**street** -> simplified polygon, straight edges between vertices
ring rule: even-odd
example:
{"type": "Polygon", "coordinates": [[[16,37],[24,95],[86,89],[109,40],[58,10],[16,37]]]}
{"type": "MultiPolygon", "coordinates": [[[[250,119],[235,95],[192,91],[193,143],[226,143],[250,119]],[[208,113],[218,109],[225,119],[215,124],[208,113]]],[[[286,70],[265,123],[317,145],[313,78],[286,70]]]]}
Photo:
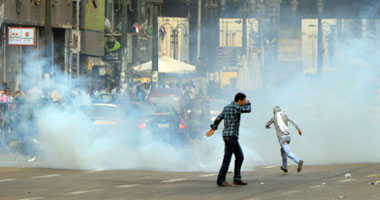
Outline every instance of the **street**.
{"type": "MultiPolygon", "coordinates": [[[[226,188],[218,188],[215,181],[216,177],[215,172],[211,173],[190,172],[182,173],[134,170],[106,171],[86,171],[55,169],[25,168],[12,167],[0,169],[0,200],[15,200],[64,199],[68,200],[81,199],[223,199],[261,200],[266,199],[298,199],[302,200],[315,199],[353,199],[358,200],[363,199],[380,199],[380,185],[370,185],[369,183],[380,179],[380,164],[353,164],[347,165],[306,166],[301,173],[297,173],[293,165],[288,174],[284,174],[275,166],[266,166],[258,167],[255,171],[243,172],[243,179],[249,182],[249,186],[234,186],[226,188]],[[351,177],[345,178],[346,173],[351,173],[351,177]]],[[[232,174],[229,172],[227,180],[232,184],[232,174]]]]}

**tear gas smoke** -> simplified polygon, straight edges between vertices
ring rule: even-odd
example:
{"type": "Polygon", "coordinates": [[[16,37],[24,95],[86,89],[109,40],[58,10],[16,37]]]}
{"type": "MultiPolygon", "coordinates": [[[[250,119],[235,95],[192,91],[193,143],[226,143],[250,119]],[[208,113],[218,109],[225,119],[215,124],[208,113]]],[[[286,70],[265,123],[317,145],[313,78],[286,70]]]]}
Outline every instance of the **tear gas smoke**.
{"type": "MultiPolygon", "coordinates": [[[[273,128],[269,130],[265,129],[264,125],[272,116],[272,109],[276,104],[287,109],[287,114],[298,123],[305,134],[301,137],[297,136],[295,130],[291,128],[292,141],[291,146],[295,154],[304,159],[306,164],[327,164],[369,162],[380,162],[378,151],[380,136],[379,123],[380,119],[379,108],[379,101],[376,96],[376,91],[379,87],[378,83],[379,71],[378,67],[380,51],[366,40],[353,40],[346,46],[339,48],[335,63],[340,67],[338,72],[327,73],[317,76],[307,76],[297,77],[276,87],[246,93],[253,104],[253,114],[246,114],[242,116],[240,139],[245,156],[243,169],[251,170],[259,165],[280,164],[280,149],[273,128]]],[[[105,133],[93,125],[93,121],[87,116],[80,112],[78,108],[83,102],[79,100],[64,106],[52,104],[36,111],[37,136],[41,143],[40,148],[44,155],[36,166],[43,167],[66,168],[96,170],[119,169],[139,169],[181,171],[218,171],[223,155],[223,144],[219,132],[212,137],[192,140],[182,149],[157,140],[150,133],[138,134],[131,127],[135,126],[126,115],[118,119],[118,124],[110,129],[105,133]]],[[[56,73],[55,78],[50,80],[49,87],[57,88],[64,93],[68,93],[75,87],[75,83],[67,84],[63,75],[56,73]]],[[[231,101],[236,91],[230,94],[223,94],[226,98],[225,105],[231,101]]],[[[37,63],[30,62],[27,73],[31,74],[37,63]]],[[[29,85],[41,88],[46,85],[33,85],[29,85]]],[[[204,133],[210,128],[205,125],[204,133]]],[[[282,76],[282,74],[270,74],[274,76],[282,76]]],[[[217,106],[220,111],[223,106],[217,106]]]]}
{"type": "MultiPolygon", "coordinates": [[[[276,104],[289,110],[284,112],[292,119],[296,121],[303,131],[303,136],[298,136],[297,132],[290,123],[292,139],[291,146],[294,153],[303,159],[308,164],[313,164],[364,163],[380,163],[380,155],[376,153],[379,145],[380,131],[378,124],[380,117],[379,111],[380,103],[376,93],[379,88],[379,51],[367,40],[361,40],[354,40],[338,49],[335,62],[339,68],[337,72],[324,73],[320,75],[296,77],[288,83],[284,83],[279,87],[270,88],[263,91],[249,93],[248,96],[253,100],[254,114],[242,123],[244,132],[241,140],[257,151],[266,164],[275,164],[280,165],[281,161],[279,144],[278,144],[274,128],[267,130],[263,126],[273,116],[272,109],[276,104]]],[[[282,76],[282,74],[271,74],[271,76],[282,76]]]]}

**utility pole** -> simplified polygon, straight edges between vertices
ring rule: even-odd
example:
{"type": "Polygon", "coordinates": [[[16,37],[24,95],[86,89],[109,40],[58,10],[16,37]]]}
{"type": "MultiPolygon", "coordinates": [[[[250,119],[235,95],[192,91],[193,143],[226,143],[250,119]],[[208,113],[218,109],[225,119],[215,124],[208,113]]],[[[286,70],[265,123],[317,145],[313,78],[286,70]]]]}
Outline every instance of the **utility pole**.
{"type": "Polygon", "coordinates": [[[246,0],[242,0],[241,5],[242,19],[243,17],[242,24],[242,52],[244,56],[247,56],[247,5],[248,7],[246,0]]]}
{"type": "Polygon", "coordinates": [[[123,0],[122,3],[122,33],[121,37],[122,49],[122,59],[121,72],[122,72],[126,73],[127,79],[131,79],[130,75],[131,75],[130,71],[128,68],[128,7],[127,0],[123,0]]]}
{"type": "Polygon", "coordinates": [[[201,34],[202,18],[202,0],[198,0],[198,25],[197,42],[197,59],[199,59],[201,54],[201,34]]]}
{"type": "Polygon", "coordinates": [[[150,1],[151,5],[151,12],[153,32],[153,36],[152,53],[152,82],[157,84],[159,80],[158,81],[159,75],[158,61],[159,57],[158,46],[158,8],[163,2],[163,0],[152,0],[150,1]]]}
{"type": "Polygon", "coordinates": [[[317,0],[317,4],[318,20],[318,61],[317,70],[318,74],[320,74],[322,73],[323,61],[323,38],[322,21],[322,17],[323,9],[324,3],[323,5],[323,0],[317,0]]]}
{"type": "Polygon", "coordinates": [[[52,35],[51,15],[51,0],[46,0],[45,3],[45,25],[44,29],[45,37],[45,44],[44,53],[46,60],[45,67],[44,65],[43,71],[46,75],[47,72],[48,74],[52,72],[52,64],[53,66],[52,59],[52,35]]]}
{"type": "Polygon", "coordinates": [[[263,58],[264,50],[263,52],[264,47],[263,43],[264,39],[263,34],[263,17],[265,13],[265,7],[264,0],[258,0],[257,5],[258,25],[258,46],[260,50],[259,57],[260,64],[263,66],[264,64],[263,58]]]}

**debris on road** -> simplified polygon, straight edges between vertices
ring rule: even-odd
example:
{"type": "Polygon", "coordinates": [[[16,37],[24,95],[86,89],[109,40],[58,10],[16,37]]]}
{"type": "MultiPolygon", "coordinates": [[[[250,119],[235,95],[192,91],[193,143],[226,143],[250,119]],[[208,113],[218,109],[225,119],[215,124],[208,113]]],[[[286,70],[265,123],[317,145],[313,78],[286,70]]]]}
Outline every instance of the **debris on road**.
{"type": "Polygon", "coordinates": [[[380,184],[380,180],[372,182],[371,181],[370,185],[375,185],[380,184]]]}
{"type": "Polygon", "coordinates": [[[32,157],[32,158],[28,160],[28,162],[32,162],[36,160],[37,157],[32,157]]]}
{"type": "Polygon", "coordinates": [[[262,182],[259,184],[263,185],[266,183],[262,182]]]}
{"type": "Polygon", "coordinates": [[[344,177],[347,178],[351,178],[351,174],[349,173],[347,173],[347,175],[346,173],[344,177]]]}
{"type": "Polygon", "coordinates": [[[322,185],[326,185],[326,183],[324,182],[322,183],[320,184],[322,185]]]}

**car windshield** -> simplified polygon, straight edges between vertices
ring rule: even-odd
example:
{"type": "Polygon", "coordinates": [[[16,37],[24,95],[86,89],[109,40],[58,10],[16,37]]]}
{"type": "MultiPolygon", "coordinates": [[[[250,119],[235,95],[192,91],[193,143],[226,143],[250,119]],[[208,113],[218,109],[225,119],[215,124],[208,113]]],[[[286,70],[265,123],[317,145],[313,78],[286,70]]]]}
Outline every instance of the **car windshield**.
{"type": "Polygon", "coordinates": [[[91,106],[82,106],[81,108],[82,112],[83,112],[90,117],[96,119],[117,118],[117,108],[113,106],[99,105],[93,105],[91,106]]]}
{"type": "Polygon", "coordinates": [[[151,96],[149,100],[151,103],[160,104],[167,104],[172,106],[176,111],[176,112],[180,113],[180,104],[179,97],[177,96],[151,96]]]}
{"type": "Polygon", "coordinates": [[[155,115],[160,116],[172,116],[176,115],[176,113],[174,109],[169,105],[146,105],[141,107],[141,114],[147,116],[155,115]]]}

